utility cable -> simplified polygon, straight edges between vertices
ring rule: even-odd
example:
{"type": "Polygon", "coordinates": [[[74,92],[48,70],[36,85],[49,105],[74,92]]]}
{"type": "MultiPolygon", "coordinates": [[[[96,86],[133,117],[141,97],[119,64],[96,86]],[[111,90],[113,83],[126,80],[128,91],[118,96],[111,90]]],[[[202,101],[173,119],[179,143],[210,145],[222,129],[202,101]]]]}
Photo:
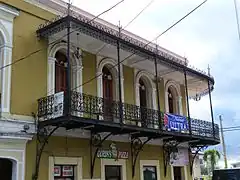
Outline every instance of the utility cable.
{"type": "Polygon", "coordinates": [[[234,126],[236,127],[233,126],[231,127],[226,127],[222,129],[224,130],[231,129],[240,128],[240,126],[234,126]]]}
{"type": "MultiPolygon", "coordinates": [[[[164,31],[161,33],[155,38],[151,41],[150,41],[143,46],[143,48],[144,48],[154,41],[155,40],[162,36],[163,35],[179,23],[187,17],[194,12],[209,0],[205,0],[193,9],[180,19],[174,23],[164,31]]],[[[88,80],[79,86],[76,87],[71,90],[74,90],[89,83],[95,79],[103,75],[103,73],[101,73],[97,75],[88,80]]],[[[134,52],[119,62],[120,64],[122,63],[129,58],[136,54],[137,51],[134,52]]],[[[109,70],[110,70],[118,65],[118,63],[114,65],[109,68],[109,70]]]]}
{"type": "MultiPolygon", "coordinates": [[[[151,0],[139,13],[135,16],[134,17],[134,18],[127,23],[122,29],[121,27],[121,30],[125,29],[135,20],[150,6],[155,0],[151,0]]],[[[97,52],[96,55],[97,55],[108,45],[110,45],[105,43],[97,52]]]]}
{"type": "MultiPolygon", "coordinates": [[[[0,66],[0,70],[1,70],[5,68],[15,64],[26,59],[31,56],[39,52],[48,48],[48,47],[46,48],[42,48],[30,53],[30,54],[27,55],[23,57],[18,59],[13,62],[1,67],[0,66]]],[[[125,0],[122,0],[112,6],[108,9],[102,12],[87,22],[88,23],[92,22],[93,21],[99,17],[100,16],[108,12],[117,6],[125,0]]],[[[79,29],[76,29],[72,31],[71,32],[66,34],[60,38],[48,44],[48,46],[53,44],[61,40],[65,37],[76,31],[77,31],[81,28],[77,28],[79,29]]]]}
{"type": "Polygon", "coordinates": [[[239,20],[238,11],[237,4],[236,0],[234,0],[234,4],[235,10],[236,20],[238,33],[239,41],[240,39],[240,31],[239,20]]]}
{"type": "Polygon", "coordinates": [[[240,131],[240,128],[237,128],[235,129],[223,130],[223,132],[229,132],[236,131],[240,131]]]}

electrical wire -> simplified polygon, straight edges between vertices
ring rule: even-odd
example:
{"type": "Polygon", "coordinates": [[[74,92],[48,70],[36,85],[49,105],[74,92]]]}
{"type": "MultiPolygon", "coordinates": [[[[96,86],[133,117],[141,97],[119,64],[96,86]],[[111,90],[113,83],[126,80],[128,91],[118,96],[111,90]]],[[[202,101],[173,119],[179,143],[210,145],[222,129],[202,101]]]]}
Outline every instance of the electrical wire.
{"type": "Polygon", "coordinates": [[[232,127],[228,127],[222,128],[223,130],[227,129],[231,129],[240,128],[240,126],[236,126],[234,127],[233,125],[232,127]]]}
{"type": "MultiPolygon", "coordinates": [[[[151,41],[150,41],[143,46],[143,48],[145,47],[163,35],[179,23],[187,17],[194,12],[209,0],[205,0],[185,15],[177,21],[174,23],[169,27],[161,33],[151,41]]],[[[70,90],[74,90],[89,83],[95,79],[103,75],[103,73],[101,73],[91,78],[82,84],[70,90]]],[[[123,63],[126,60],[136,54],[136,51],[132,53],[128,56],[119,62],[119,64],[123,63]]],[[[118,65],[118,63],[114,65],[109,68],[109,70],[110,70],[118,65]]]]}
{"type": "MultiPolygon", "coordinates": [[[[135,17],[131,20],[122,28],[120,29],[123,30],[125,29],[135,20],[149,7],[155,0],[151,0],[136,16],[133,16],[135,17]]],[[[96,53],[97,56],[105,47],[109,45],[110,44],[104,44],[96,53]]]]}
{"type": "MultiPolygon", "coordinates": [[[[48,47],[44,48],[42,48],[30,53],[30,54],[27,55],[19,59],[15,60],[15,61],[4,66],[0,67],[0,71],[1,70],[5,68],[15,64],[26,59],[31,56],[43,50],[48,49],[48,47]]],[[[106,10],[102,12],[87,22],[88,23],[92,22],[93,21],[98,18],[100,18],[98,17],[108,12],[123,2],[125,0],[122,0],[112,6],[106,10]]],[[[77,31],[81,28],[77,28],[79,29],[76,29],[72,31],[71,32],[66,34],[60,38],[48,44],[48,46],[53,44],[61,40],[65,37],[76,31],[77,31]]]]}
{"type": "Polygon", "coordinates": [[[237,129],[231,129],[223,130],[223,132],[229,132],[236,131],[240,131],[240,128],[235,128],[237,129]]]}
{"type": "Polygon", "coordinates": [[[236,0],[234,0],[235,13],[236,17],[237,26],[239,41],[240,39],[240,32],[239,19],[238,13],[237,4],[236,0]]]}

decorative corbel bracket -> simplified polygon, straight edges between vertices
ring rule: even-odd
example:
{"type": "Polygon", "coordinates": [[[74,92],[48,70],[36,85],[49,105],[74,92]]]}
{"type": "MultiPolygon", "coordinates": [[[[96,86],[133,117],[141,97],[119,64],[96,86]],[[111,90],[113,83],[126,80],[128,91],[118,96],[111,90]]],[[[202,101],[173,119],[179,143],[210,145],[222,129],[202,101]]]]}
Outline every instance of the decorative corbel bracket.
{"type": "Polygon", "coordinates": [[[199,153],[200,151],[204,150],[209,146],[205,145],[201,145],[203,146],[199,146],[193,147],[189,146],[189,150],[188,148],[189,152],[189,160],[190,164],[189,162],[190,166],[190,172],[191,176],[193,172],[193,167],[194,161],[196,157],[199,153]],[[192,153],[192,150],[194,150],[194,153],[192,153]]]}
{"type": "Polygon", "coordinates": [[[93,178],[94,172],[95,161],[96,161],[98,150],[99,152],[99,148],[101,148],[103,143],[104,143],[105,140],[112,135],[114,134],[111,132],[106,135],[103,137],[98,133],[92,133],[91,131],[90,144],[90,154],[91,162],[90,164],[91,168],[90,166],[91,174],[91,179],[93,178]]]}
{"type": "Polygon", "coordinates": [[[140,152],[140,150],[141,152],[145,144],[149,142],[149,141],[153,139],[154,138],[149,137],[144,141],[143,141],[138,137],[136,138],[132,138],[131,136],[131,148],[132,164],[132,177],[136,176],[135,175],[135,168],[137,159],[140,152]]]}
{"type": "Polygon", "coordinates": [[[168,165],[170,161],[170,157],[171,153],[176,153],[178,152],[178,148],[177,147],[180,143],[177,141],[173,140],[171,141],[165,141],[163,144],[163,150],[164,166],[164,175],[166,178],[167,172],[167,165],[168,165]]]}
{"type": "Polygon", "coordinates": [[[32,177],[32,180],[36,180],[38,179],[39,169],[41,158],[43,151],[45,147],[48,142],[49,139],[52,135],[60,126],[60,124],[57,126],[47,130],[46,127],[42,127],[42,129],[39,125],[37,131],[37,148],[36,161],[35,172],[32,177]]]}

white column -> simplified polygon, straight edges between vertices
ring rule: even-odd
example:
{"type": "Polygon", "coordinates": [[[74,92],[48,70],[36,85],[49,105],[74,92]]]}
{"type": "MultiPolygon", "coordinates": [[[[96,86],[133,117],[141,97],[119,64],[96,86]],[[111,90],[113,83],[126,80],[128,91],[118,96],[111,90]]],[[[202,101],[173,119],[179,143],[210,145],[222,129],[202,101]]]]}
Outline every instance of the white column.
{"type": "Polygon", "coordinates": [[[96,74],[97,78],[97,96],[99,97],[103,97],[103,88],[102,75],[101,76],[102,72],[98,71],[96,74]]]}
{"type": "Polygon", "coordinates": [[[157,94],[156,89],[157,88],[152,88],[152,108],[155,110],[159,109],[157,107],[157,99],[156,92],[157,94]]]}
{"type": "Polygon", "coordinates": [[[56,58],[52,57],[48,57],[48,66],[47,71],[48,75],[46,76],[48,76],[47,93],[48,96],[54,94],[55,92],[55,66],[56,58]]]}
{"type": "Polygon", "coordinates": [[[178,107],[179,115],[183,115],[182,104],[182,96],[178,96],[178,107]]]}
{"type": "MultiPolygon", "coordinates": [[[[158,110],[157,102],[157,98],[156,94],[157,94],[156,88],[152,88],[152,100],[153,104],[152,102],[153,107],[151,107],[155,110],[158,110]]],[[[154,123],[154,128],[156,129],[160,128],[159,127],[158,123],[154,123]]]]}
{"type": "Polygon", "coordinates": [[[168,97],[168,93],[169,92],[165,91],[165,112],[168,113],[169,111],[169,106],[168,97]]]}
{"type": "Polygon", "coordinates": [[[138,83],[136,83],[135,89],[136,103],[137,106],[140,106],[140,97],[139,90],[140,84],[138,83]]]}
{"type": "Polygon", "coordinates": [[[1,75],[2,81],[2,88],[1,107],[2,112],[9,113],[10,111],[10,104],[11,86],[11,67],[13,66],[8,66],[7,65],[11,64],[12,60],[12,47],[10,46],[5,45],[2,47],[1,54],[2,65],[4,68],[1,70],[2,76],[1,75]],[[6,65],[7,67],[5,67],[6,65]]]}
{"type": "Polygon", "coordinates": [[[83,92],[82,89],[83,89],[82,84],[82,73],[83,67],[79,65],[77,67],[76,65],[73,69],[72,74],[72,89],[75,89],[73,90],[81,93],[83,92]]]}
{"type": "MultiPolygon", "coordinates": [[[[116,89],[115,87],[116,95],[116,100],[120,100],[119,93],[119,82],[118,78],[115,79],[116,89]]],[[[124,103],[124,79],[125,78],[121,77],[121,91],[122,95],[121,93],[122,102],[124,103]]]]}

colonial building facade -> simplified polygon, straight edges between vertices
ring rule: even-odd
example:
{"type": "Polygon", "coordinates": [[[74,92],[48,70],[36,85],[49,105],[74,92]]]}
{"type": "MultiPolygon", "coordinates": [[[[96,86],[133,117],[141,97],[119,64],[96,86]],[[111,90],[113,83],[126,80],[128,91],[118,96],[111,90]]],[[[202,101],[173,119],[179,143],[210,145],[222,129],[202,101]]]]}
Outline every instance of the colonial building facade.
{"type": "Polygon", "coordinates": [[[29,180],[53,180],[57,179],[72,180],[109,179],[126,180],[158,180],[162,179],[181,180],[192,180],[193,163],[196,156],[192,154],[192,150],[197,153],[203,148],[220,143],[218,126],[214,122],[211,103],[211,94],[214,84],[214,80],[210,73],[205,73],[190,67],[186,59],[114,25],[73,6],[69,6],[61,0],[1,0],[0,7],[1,107],[0,136],[0,169],[6,173],[4,179],[29,180]],[[206,120],[192,119],[189,108],[189,98],[198,100],[205,95],[209,96],[212,119],[206,120]]]}

